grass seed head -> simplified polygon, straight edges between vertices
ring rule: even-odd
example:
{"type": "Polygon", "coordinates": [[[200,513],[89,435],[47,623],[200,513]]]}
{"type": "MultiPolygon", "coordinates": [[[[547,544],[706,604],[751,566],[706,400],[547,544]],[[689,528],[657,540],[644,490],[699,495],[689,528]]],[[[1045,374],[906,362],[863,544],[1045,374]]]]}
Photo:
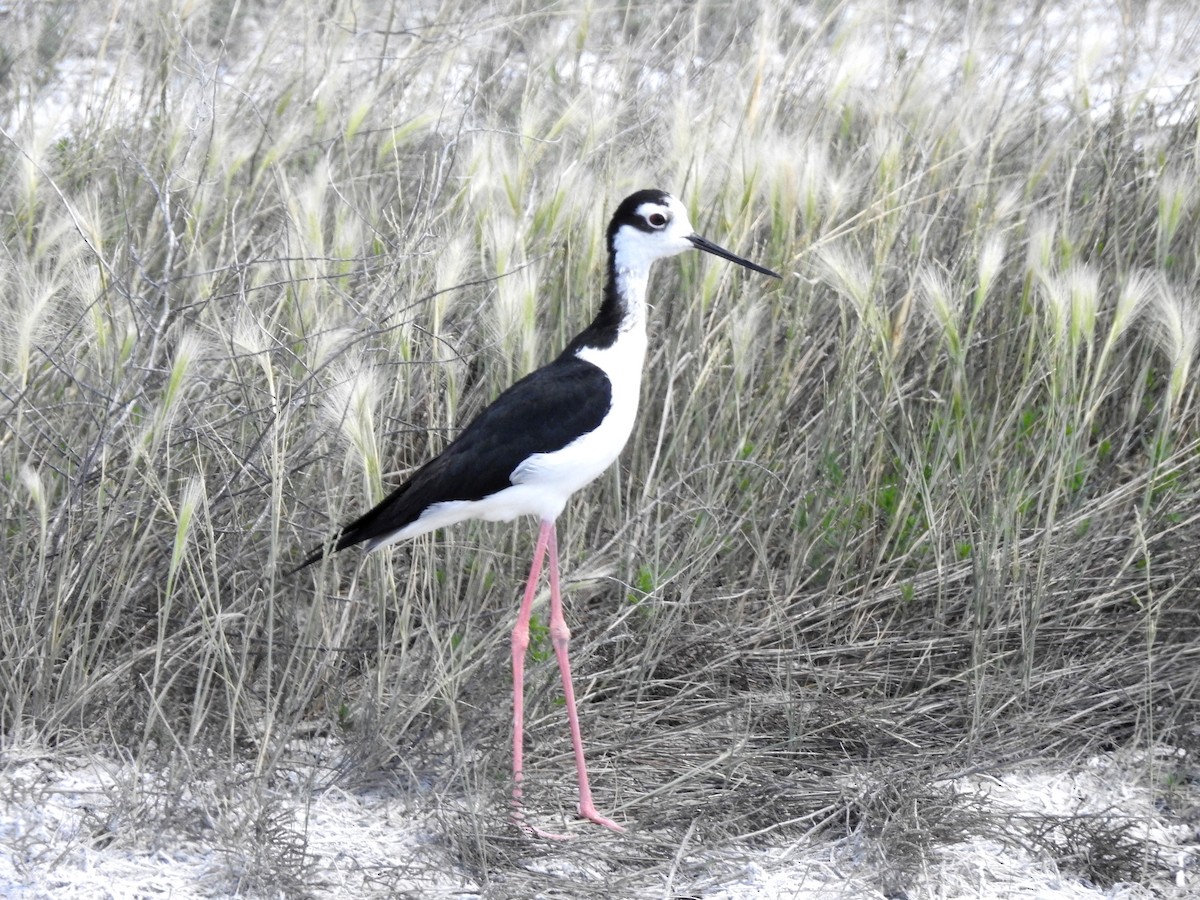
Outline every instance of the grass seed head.
{"type": "Polygon", "coordinates": [[[1057,223],[1052,216],[1039,212],[1034,212],[1030,214],[1027,226],[1027,241],[1026,272],[1036,278],[1045,276],[1051,268],[1055,255],[1055,249],[1057,238],[1057,223]]]}
{"type": "Polygon", "coordinates": [[[1168,408],[1175,408],[1188,385],[1191,370],[1200,341],[1200,312],[1191,296],[1182,294],[1165,281],[1160,281],[1151,308],[1151,332],[1170,367],[1168,383],[1168,408]]]}
{"type": "Polygon", "coordinates": [[[205,341],[195,331],[187,331],[182,334],[176,343],[172,356],[172,361],[166,385],[162,397],[162,411],[165,418],[173,416],[181,397],[193,379],[195,364],[206,352],[205,341]]]}
{"type": "Polygon", "coordinates": [[[1159,180],[1157,225],[1160,262],[1166,262],[1170,246],[1176,235],[1182,222],[1194,207],[1197,191],[1195,174],[1189,170],[1172,170],[1163,173],[1159,180]]]}
{"type": "Polygon", "coordinates": [[[865,323],[874,323],[877,318],[873,296],[873,280],[870,266],[861,254],[837,245],[824,245],[817,250],[817,259],[825,280],[829,282],[844,299],[848,300],[860,319],[865,323]]]}
{"type": "Polygon", "coordinates": [[[366,476],[372,496],[376,496],[381,486],[381,463],[374,422],[375,411],[378,405],[379,381],[376,370],[365,360],[348,360],[341,363],[335,363],[331,368],[327,399],[323,406],[323,414],[355,451],[357,462],[366,476]]]}
{"type": "Polygon", "coordinates": [[[954,286],[945,272],[937,266],[923,266],[918,275],[919,289],[918,295],[927,314],[940,328],[942,337],[952,357],[958,357],[962,350],[961,305],[954,286]]]}
{"type": "Polygon", "coordinates": [[[1158,278],[1154,273],[1143,270],[1135,270],[1128,275],[1117,294],[1117,298],[1110,327],[1110,340],[1117,341],[1137,318],[1160,287],[1158,278]]]}
{"type": "Polygon", "coordinates": [[[28,464],[21,464],[19,471],[20,482],[37,511],[37,517],[41,539],[45,540],[49,511],[49,501],[43,480],[39,472],[28,464]]]}
{"type": "Polygon", "coordinates": [[[197,513],[204,506],[206,493],[203,478],[194,475],[186,483],[175,511],[176,526],[171,559],[171,572],[177,571],[186,551],[189,536],[194,525],[197,513]]]}
{"type": "Polygon", "coordinates": [[[998,232],[991,232],[985,238],[979,252],[977,270],[977,286],[975,307],[977,311],[989,294],[997,276],[1000,272],[1004,262],[1006,250],[1006,240],[1003,234],[998,232]]]}
{"type": "Polygon", "coordinates": [[[1070,337],[1072,345],[1077,347],[1092,342],[1095,332],[1096,318],[1100,303],[1099,273],[1092,266],[1076,265],[1071,267],[1067,275],[1067,288],[1070,298],[1070,337]]]}
{"type": "Polygon", "coordinates": [[[499,340],[499,349],[505,358],[516,362],[517,370],[513,374],[518,376],[536,367],[538,342],[537,300],[540,286],[539,277],[540,265],[530,262],[517,269],[513,269],[497,280],[495,297],[492,306],[494,315],[493,324],[499,340]]]}

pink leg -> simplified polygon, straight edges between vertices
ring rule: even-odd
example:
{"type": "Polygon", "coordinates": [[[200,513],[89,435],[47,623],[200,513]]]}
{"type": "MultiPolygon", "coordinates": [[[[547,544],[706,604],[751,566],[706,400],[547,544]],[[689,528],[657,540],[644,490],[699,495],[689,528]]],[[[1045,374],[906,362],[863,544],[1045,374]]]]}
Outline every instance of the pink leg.
{"type": "MultiPolygon", "coordinates": [[[[593,803],[587,773],[568,656],[570,633],[563,614],[559,583],[559,570],[555,526],[550,522],[548,543],[549,555],[549,573],[551,593],[550,633],[560,670],[576,764],[580,794],[579,813],[583,818],[616,831],[625,831],[623,827],[598,813],[593,803]]],[[[546,523],[543,523],[542,536],[546,533],[546,523]]]]}
{"type": "Polygon", "coordinates": [[[523,755],[523,691],[524,661],[529,642],[529,625],[539,576],[547,544],[554,532],[553,521],[542,521],[540,530],[523,599],[512,635],[513,703],[513,821],[522,828],[540,836],[555,837],[528,826],[524,821],[524,813],[522,805],[523,755]]]}
{"type": "Polygon", "coordinates": [[[524,663],[529,641],[529,625],[542,563],[548,544],[555,541],[554,521],[542,521],[529,577],[517,620],[512,633],[513,697],[514,726],[513,731],[513,823],[528,833],[539,837],[557,840],[566,840],[565,836],[547,832],[525,822],[522,800],[523,792],[523,690],[524,663]]]}

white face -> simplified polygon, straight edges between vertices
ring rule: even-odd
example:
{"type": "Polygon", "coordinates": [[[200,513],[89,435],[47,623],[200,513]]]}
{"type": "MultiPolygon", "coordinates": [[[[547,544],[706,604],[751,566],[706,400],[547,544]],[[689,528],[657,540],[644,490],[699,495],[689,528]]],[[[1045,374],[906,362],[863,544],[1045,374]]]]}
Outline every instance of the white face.
{"type": "Polygon", "coordinates": [[[665,204],[653,203],[644,203],[637,209],[637,214],[653,231],[645,234],[656,244],[673,249],[664,249],[662,256],[673,255],[685,249],[691,249],[692,245],[688,238],[695,233],[683,204],[673,196],[668,196],[665,204]]]}
{"type": "Polygon", "coordinates": [[[618,268],[636,270],[647,269],[655,260],[679,254],[695,247],[690,237],[695,234],[686,210],[678,199],[668,195],[665,203],[649,202],[641,204],[635,211],[642,227],[626,224],[617,231],[614,240],[618,268]]]}

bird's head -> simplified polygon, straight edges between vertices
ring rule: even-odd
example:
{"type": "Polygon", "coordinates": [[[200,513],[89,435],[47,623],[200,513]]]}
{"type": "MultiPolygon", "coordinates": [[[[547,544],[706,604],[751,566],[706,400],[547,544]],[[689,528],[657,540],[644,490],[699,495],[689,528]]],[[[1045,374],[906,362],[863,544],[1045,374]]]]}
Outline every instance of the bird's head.
{"type": "Polygon", "coordinates": [[[618,270],[647,270],[655,260],[675,255],[690,249],[698,249],[736,263],[754,271],[777,278],[778,274],[730,252],[696,233],[690,222],[686,209],[677,198],[661,190],[649,189],[639,191],[625,198],[618,207],[610,223],[607,234],[609,249],[618,270]]]}

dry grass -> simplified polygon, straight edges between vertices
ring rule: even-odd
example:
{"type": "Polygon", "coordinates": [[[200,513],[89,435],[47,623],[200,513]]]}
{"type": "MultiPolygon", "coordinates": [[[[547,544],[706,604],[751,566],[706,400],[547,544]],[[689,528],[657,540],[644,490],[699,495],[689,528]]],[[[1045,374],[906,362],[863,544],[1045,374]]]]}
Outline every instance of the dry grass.
{"type": "MultiPolygon", "coordinates": [[[[345,753],[324,782],[427,791],[443,811],[447,848],[497,896],[614,896],[661,872],[669,885],[705,882],[683,849],[837,838],[889,893],[912,888],[932,848],[965,829],[1008,834],[942,786],[967,771],[1165,742],[1196,751],[1200,653],[1195,546],[1200,539],[1195,85],[1154,93],[1164,59],[1194,58],[1196,15],[1168,3],[1089,26],[1081,14],[1031,2],[1020,12],[951,3],[921,22],[892,7],[829,1],[795,8],[553,5],[376,4],[131,3],[118,15],[84,0],[7,9],[0,102],[4,256],[0,263],[0,466],[4,545],[0,600],[0,723],[5,743],[116,752],[194,783],[237,770],[248,798],[285,779],[297,738],[336,735],[345,753]],[[531,528],[469,525],[366,560],[349,552],[294,580],[279,573],[335,524],[378,498],[508,382],[556,353],[594,308],[605,218],[625,192],[652,184],[678,192],[702,232],[789,275],[778,287],[694,257],[663,265],[654,278],[653,343],[639,425],[619,467],[577,498],[560,526],[584,720],[600,805],[636,828],[634,838],[592,834],[568,850],[531,847],[507,834],[507,635],[531,543],[531,528]],[[537,871],[530,857],[573,853],[602,882],[537,871]]],[[[266,805],[213,803],[238,890],[304,889],[303,840],[266,805]]],[[[529,806],[550,812],[570,799],[568,747],[551,666],[540,667],[531,701],[529,806]]],[[[1155,855],[1130,851],[1125,834],[1059,822],[1045,844],[1099,884],[1158,878],[1155,855]]],[[[170,822],[174,812],[148,808],[133,819],[170,822]]]]}

